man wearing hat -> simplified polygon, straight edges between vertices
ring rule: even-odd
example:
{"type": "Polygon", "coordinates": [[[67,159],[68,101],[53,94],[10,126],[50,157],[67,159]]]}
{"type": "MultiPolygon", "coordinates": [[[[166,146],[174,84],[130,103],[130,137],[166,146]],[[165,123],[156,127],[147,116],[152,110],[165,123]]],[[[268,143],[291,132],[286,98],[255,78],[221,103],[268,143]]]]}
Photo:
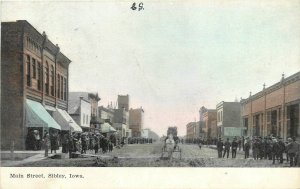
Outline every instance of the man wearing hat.
{"type": "Polygon", "coordinates": [[[278,156],[279,151],[279,147],[277,139],[274,137],[272,137],[272,156],[273,164],[275,164],[275,160],[278,156]]]}
{"type": "Polygon", "coordinates": [[[258,138],[255,137],[252,148],[253,152],[253,156],[256,161],[258,158],[259,153],[258,155],[259,152],[259,145],[258,138]]]}
{"type": "Polygon", "coordinates": [[[249,158],[250,146],[250,141],[248,136],[245,141],[244,147],[245,153],[245,159],[248,158],[249,158]]]}
{"type": "Polygon", "coordinates": [[[232,147],[232,158],[236,158],[236,156],[238,144],[236,137],[234,137],[234,139],[231,145],[232,147]]]}
{"type": "Polygon", "coordinates": [[[292,167],[297,165],[297,162],[296,157],[299,149],[299,145],[296,141],[295,137],[291,138],[288,138],[289,144],[288,142],[287,149],[287,150],[290,162],[290,166],[292,167]]]}
{"type": "Polygon", "coordinates": [[[231,145],[229,141],[229,138],[226,139],[228,140],[224,143],[225,149],[224,150],[223,157],[224,159],[226,152],[227,154],[227,159],[229,156],[230,147],[231,145]]]}
{"type": "Polygon", "coordinates": [[[278,152],[277,156],[279,157],[280,161],[280,163],[283,163],[283,154],[285,150],[285,145],[282,138],[280,137],[278,137],[278,152]]]}
{"type": "Polygon", "coordinates": [[[222,158],[223,144],[223,142],[221,138],[220,137],[217,143],[218,157],[218,158],[222,158]]]}

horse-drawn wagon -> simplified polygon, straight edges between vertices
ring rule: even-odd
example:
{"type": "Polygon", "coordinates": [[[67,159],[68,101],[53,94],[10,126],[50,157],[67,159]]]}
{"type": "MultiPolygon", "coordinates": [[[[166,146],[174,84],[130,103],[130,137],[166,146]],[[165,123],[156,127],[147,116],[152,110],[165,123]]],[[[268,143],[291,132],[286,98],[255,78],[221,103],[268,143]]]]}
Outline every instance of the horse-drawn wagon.
{"type": "Polygon", "coordinates": [[[167,153],[170,160],[173,158],[173,153],[178,153],[179,155],[179,159],[183,158],[182,157],[182,151],[179,145],[180,141],[179,137],[177,135],[177,127],[169,127],[167,133],[167,137],[164,139],[164,143],[162,149],[161,157],[163,158],[164,154],[167,153]]]}

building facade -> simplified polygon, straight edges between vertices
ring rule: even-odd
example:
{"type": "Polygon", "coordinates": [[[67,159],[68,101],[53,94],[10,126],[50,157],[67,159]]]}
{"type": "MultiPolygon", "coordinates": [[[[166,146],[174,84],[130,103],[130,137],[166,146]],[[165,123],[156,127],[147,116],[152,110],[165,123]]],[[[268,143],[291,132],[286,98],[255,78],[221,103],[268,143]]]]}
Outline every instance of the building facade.
{"type": "Polygon", "coordinates": [[[122,109],[115,109],[114,112],[113,123],[113,127],[117,130],[117,134],[121,137],[127,137],[127,135],[126,133],[130,131],[128,131],[129,127],[129,112],[124,108],[120,108],[122,109]]]}
{"type": "Polygon", "coordinates": [[[201,112],[203,113],[203,123],[204,123],[203,127],[204,137],[207,138],[214,138],[218,137],[217,120],[217,110],[213,109],[206,109],[205,107],[205,111],[201,112]]]}
{"type": "Polygon", "coordinates": [[[49,40],[45,32],[41,33],[36,30],[31,24],[24,20],[19,20],[15,22],[2,22],[1,25],[1,114],[1,148],[8,148],[13,141],[16,149],[25,149],[26,145],[26,138],[32,129],[38,130],[42,137],[44,131],[50,128],[60,130],[61,128],[51,116],[45,107],[54,111],[57,108],[64,111],[68,110],[69,70],[69,65],[71,62],[65,55],[61,53],[60,48],[49,40]]]}
{"type": "Polygon", "coordinates": [[[129,103],[129,96],[128,94],[126,95],[118,95],[117,101],[118,103],[118,109],[122,109],[125,108],[125,111],[129,111],[129,106],[130,108],[129,103]]]}
{"type": "Polygon", "coordinates": [[[219,137],[228,137],[241,136],[243,133],[243,128],[241,124],[241,104],[238,102],[225,102],[223,101],[216,105],[217,113],[217,123],[218,133],[219,137]]]}
{"type": "Polygon", "coordinates": [[[129,112],[129,129],[131,129],[132,135],[132,137],[141,137],[141,132],[143,128],[144,120],[144,110],[141,108],[137,108],[139,109],[130,109],[129,112]]]}
{"type": "Polygon", "coordinates": [[[242,99],[241,102],[242,108],[241,112],[242,118],[242,123],[245,128],[245,135],[250,136],[266,136],[270,135],[283,137],[285,139],[288,137],[295,137],[299,139],[300,135],[299,120],[300,115],[299,111],[300,101],[300,72],[298,72],[293,75],[286,78],[285,79],[283,74],[281,80],[273,85],[267,88],[263,85],[263,90],[253,95],[250,92],[250,96],[246,99],[242,99]]]}
{"type": "MultiPolygon", "coordinates": [[[[90,106],[90,114],[88,114],[89,126],[89,127],[91,131],[100,130],[100,126],[101,122],[99,118],[98,109],[98,103],[101,99],[98,95],[98,93],[96,92],[70,92],[70,99],[68,100],[72,101],[73,105],[77,106],[78,108],[79,103],[78,99],[82,98],[90,103],[89,108],[90,106]]],[[[88,113],[86,112],[86,110],[84,114],[88,113]]],[[[85,123],[87,119],[85,118],[85,123]]],[[[74,115],[74,112],[71,113],[74,115]]],[[[89,105],[85,105],[83,106],[87,106],[89,105]]],[[[84,103],[83,101],[82,103],[84,103]]],[[[86,117],[86,115],[84,116],[86,117]]]]}
{"type": "Polygon", "coordinates": [[[142,129],[141,136],[141,137],[146,139],[150,138],[150,129],[146,128],[147,129],[142,129]]]}
{"type": "Polygon", "coordinates": [[[101,106],[99,107],[98,108],[98,114],[101,121],[101,123],[107,122],[111,124],[113,123],[114,113],[114,109],[109,106],[106,107],[108,108],[106,108],[102,106],[101,106]]]}
{"type": "Polygon", "coordinates": [[[90,123],[91,119],[91,104],[89,100],[82,96],[78,96],[76,93],[72,93],[72,91],[69,95],[69,110],[68,112],[75,122],[81,127],[83,131],[91,131],[90,123]]]}
{"type": "Polygon", "coordinates": [[[187,131],[186,135],[186,139],[194,139],[202,137],[199,135],[201,135],[200,130],[201,132],[200,127],[200,122],[191,122],[187,124],[186,127],[186,131],[187,131]]]}

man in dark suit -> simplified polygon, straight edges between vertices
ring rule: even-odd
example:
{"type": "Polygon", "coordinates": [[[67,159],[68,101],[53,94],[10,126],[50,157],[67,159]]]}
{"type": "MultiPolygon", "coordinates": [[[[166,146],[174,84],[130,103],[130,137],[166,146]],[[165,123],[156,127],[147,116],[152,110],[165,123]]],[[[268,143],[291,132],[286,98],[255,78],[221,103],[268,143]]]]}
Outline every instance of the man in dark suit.
{"type": "Polygon", "coordinates": [[[224,150],[223,157],[224,159],[226,152],[227,154],[227,159],[229,156],[230,147],[231,145],[229,141],[229,138],[226,139],[228,140],[224,143],[225,149],[224,150]]]}
{"type": "Polygon", "coordinates": [[[232,147],[232,158],[236,158],[237,149],[238,147],[238,143],[236,137],[235,137],[231,145],[232,147]]]}
{"type": "Polygon", "coordinates": [[[223,142],[221,138],[220,137],[217,143],[218,157],[218,158],[222,158],[223,144],[223,142]]]}

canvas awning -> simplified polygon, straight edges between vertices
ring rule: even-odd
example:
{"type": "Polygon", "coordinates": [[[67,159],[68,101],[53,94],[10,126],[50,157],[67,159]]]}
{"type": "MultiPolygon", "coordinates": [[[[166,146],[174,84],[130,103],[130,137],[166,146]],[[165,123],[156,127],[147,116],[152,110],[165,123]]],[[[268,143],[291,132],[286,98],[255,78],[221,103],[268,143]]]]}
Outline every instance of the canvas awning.
{"type": "Polygon", "coordinates": [[[74,132],[82,132],[82,131],[81,127],[77,125],[77,124],[68,113],[64,110],[57,108],[55,112],[53,112],[53,118],[59,123],[62,128],[62,130],[70,130],[74,132]]]}
{"type": "Polygon", "coordinates": [[[51,106],[46,105],[44,106],[46,110],[54,112],[56,111],[56,108],[51,106]]]}
{"type": "Polygon", "coordinates": [[[59,124],[55,121],[43,106],[41,103],[27,99],[26,100],[26,123],[25,123],[27,127],[41,127],[52,128],[56,129],[61,130],[61,128],[59,124]]]}
{"type": "Polygon", "coordinates": [[[101,124],[101,130],[100,128],[101,132],[102,133],[109,133],[116,132],[116,128],[115,130],[109,123],[103,123],[105,124],[101,124]]]}

